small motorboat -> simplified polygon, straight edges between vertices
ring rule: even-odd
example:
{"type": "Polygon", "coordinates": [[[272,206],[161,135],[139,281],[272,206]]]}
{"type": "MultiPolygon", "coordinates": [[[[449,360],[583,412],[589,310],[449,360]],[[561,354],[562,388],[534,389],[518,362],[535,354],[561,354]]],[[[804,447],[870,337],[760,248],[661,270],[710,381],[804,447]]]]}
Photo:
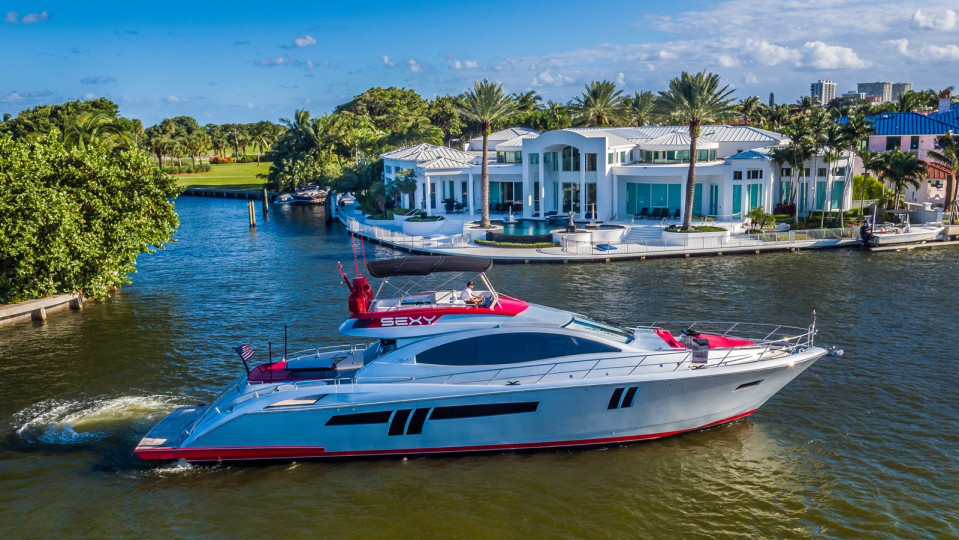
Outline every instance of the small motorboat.
{"type": "Polygon", "coordinates": [[[339,327],[342,334],[368,343],[317,348],[245,369],[211,404],[177,408],[145,435],[133,451],[144,460],[216,461],[439,454],[612,445],[665,437],[725,424],[748,416],[830,350],[814,345],[815,321],[808,327],[737,323],[612,324],[575,313],[534,304],[496,292],[486,275],[493,261],[477,257],[430,256],[377,260],[366,265],[370,277],[383,279],[375,294],[365,276],[340,275],[349,288],[348,319],[339,327]],[[486,290],[456,289],[464,273],[475,278],[486,290]]]}
{"type": "Polygon", "coordinates": [[[906,218],[902,223],[896,224],[885,223],[870,227],[860,233],[867,247],[875,247],[905,244],[916,244],[934,240],[942,233],[944,226],[940,223],[922,224],[912,225],[906,218]]]}
{"type": "Polygon", "coordinates": [[[295,203],[296,201],[295,197],[289,193],[279,194],[276,198],[275,196],[273,203],[278,205],[291,204],[295,203]]]}

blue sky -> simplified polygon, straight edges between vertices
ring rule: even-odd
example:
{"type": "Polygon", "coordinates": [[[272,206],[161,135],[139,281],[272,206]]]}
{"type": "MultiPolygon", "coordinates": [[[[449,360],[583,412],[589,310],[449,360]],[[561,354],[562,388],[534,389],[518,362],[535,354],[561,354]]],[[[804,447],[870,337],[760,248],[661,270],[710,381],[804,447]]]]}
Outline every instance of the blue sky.
{"type": "Polygon", "coordinates": [[[818,78],[838,82],[840,94],[860,82],[882,80],[913,82],[918,89],[959,86],[959,6],[955,1],[829,0],[610,1],[593,3],[580,1],[396,2],[233,2],[227,6],[188,2],[106,4],[14,1],[0,8],[0,113],[13,113],[40,104],[103,96],[117,102],[123,115],[142,119],[146,126],[179,114],[192,115],[201,123],[276,121],[303,107],[320,116],[372,86],[400,86],[414,89],[424,97],[462,92],[475,80],[486,78],[502,82],[508,92],[537,91],[545,100],[568,101],[593,80],[613,80],[625,91],[661,90],[683,70],[715,72],[741,96],[775,94],[777,102],[796,102],[818,78]]]}

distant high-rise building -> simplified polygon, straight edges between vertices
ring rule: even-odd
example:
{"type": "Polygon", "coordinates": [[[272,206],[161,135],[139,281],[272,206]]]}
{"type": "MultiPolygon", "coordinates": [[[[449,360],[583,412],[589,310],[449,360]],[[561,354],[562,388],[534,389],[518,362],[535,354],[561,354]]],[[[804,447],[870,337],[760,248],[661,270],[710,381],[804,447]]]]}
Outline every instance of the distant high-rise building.
{"type": "Polygon", "coordinates": [[[891,90],[891,100],[898,100],[901,96],[907,92],[913,91],[913,84],[910,82],[899,82],[895,83],[892,83],[891,90]]]}
{"type": "Polygon", "coordinates": [[[814,97],[818,97],[821,105],[825,106],[836,97],[837,84],[831,81],[820,80],[811,84],[811,90],[810,95],[814,97]]]}
{"type": "Polygon", "coordinates": [[[869,83],[858,83],[857,88],[858,93],[876,96],[880,102],[889,102],[893,100],[892,83],[890,82],[873,82],[869,83]]]}

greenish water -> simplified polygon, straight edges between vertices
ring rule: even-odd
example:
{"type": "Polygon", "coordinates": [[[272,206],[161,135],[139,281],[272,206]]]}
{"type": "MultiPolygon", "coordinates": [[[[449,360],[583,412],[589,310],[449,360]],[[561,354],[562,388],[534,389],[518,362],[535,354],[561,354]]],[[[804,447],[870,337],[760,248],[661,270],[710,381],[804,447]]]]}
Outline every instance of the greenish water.
{"type": "MultiPolygon", "coordinates": [[[[353,253],[342,227],[325,227],[320,208],[277,208],[254,234],[246,227],[246,201],[181,198],[179,242],[154,255],[142,257],[132,284],[107,302],[87,305],[81,313],[54,315],[45,327],[27,323],[0,331],[0,537],[116,536],[359,537],[796,538],[943,538],[959,536],[959,392],[953,342],[959,337],[959,250],[950,248],[902,253],[834,252],[639,261],[607,265],[495,266],[490,276],[497,288],[528,300],[614,320],[701,319],[776,322],[805,327],[814,308],[819,311],[819,343],[843,346],[845,357],[821,360],[749,418],[723,427],[647,443],[601,449],[445,457],[216,466],[146,466],[131,451],[147,429],[174,407],[209,400],[242,369],[230,347],[246,342],[264,354],[266,339],[282,342],[284,322],[290,325],[291,348],[342,341],[335,329],[347,314],[345,289],[335,274],[337,260],[353,271],[353,253]]],[[[394,256],[393,252],[366,244],[367,258],[394,256]]]]}

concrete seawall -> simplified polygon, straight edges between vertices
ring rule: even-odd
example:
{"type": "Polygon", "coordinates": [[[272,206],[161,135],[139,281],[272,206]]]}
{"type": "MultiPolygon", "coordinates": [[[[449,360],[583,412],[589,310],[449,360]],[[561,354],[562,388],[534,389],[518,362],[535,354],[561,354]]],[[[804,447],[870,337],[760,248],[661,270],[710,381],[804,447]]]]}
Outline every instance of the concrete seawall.
{"type": "Polygon", "coordinates": [[[13,304],[0,305],[0,326],[8,325],[31,320],[45,322],[48,314],[69,309],[80,310],[83,306],[83,296],[79,293],[73,294],[62,294],[34,300],[13,304]]]}

